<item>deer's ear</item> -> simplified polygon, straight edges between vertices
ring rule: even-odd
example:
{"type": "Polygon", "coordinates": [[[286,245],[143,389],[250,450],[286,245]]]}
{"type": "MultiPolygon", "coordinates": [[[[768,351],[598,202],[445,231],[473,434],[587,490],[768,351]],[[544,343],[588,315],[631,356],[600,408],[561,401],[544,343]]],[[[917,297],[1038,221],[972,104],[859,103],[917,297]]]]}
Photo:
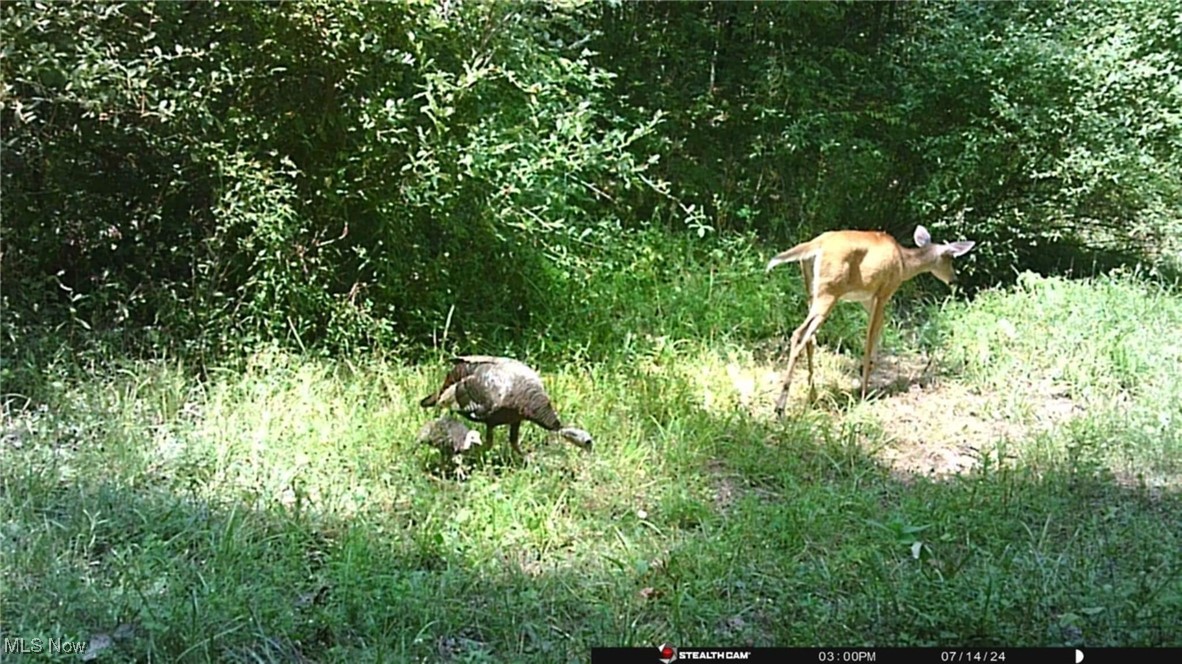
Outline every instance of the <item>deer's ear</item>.
{"type": "Polygon", "coordinates": [[[927,245],[931,242],[931,237],[927,229],[924,226],[920,225],[916,227],[914,234],[914,242],[917,247],[923,247],[927,245]]]}
{"type": "Polygon", "coordinates": [[[945,251],[954,258],[959,257],[969,252],[975,245],[975,241],[958,241],[946,245],[945,251]]]}

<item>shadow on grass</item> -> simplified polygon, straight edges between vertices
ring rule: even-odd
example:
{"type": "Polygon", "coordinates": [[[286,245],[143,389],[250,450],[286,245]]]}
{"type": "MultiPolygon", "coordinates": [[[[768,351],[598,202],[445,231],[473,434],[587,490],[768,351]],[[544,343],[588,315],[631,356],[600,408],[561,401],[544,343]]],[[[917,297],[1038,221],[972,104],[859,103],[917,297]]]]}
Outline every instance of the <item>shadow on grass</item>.
{"type": "MultiPolygon", "coordinates": [[[[866,455],[856,441],[860,432],[821,429],[811,438],[790,422],[783,433],[756,423],[735,420],[736,438],[767,441],[764,450],[749,446],[725,452],[715,461],[715,474],[731,478],[730,496],[751,492],[744,509],[730,514],[729,523],[751,519],[748,529],[729,527],[711,537],[716,541],[729,539],[750,558],[775,541],[780,549],[754,568],[778,567],[783,608],[772,622],[793,625],[792,642],[894,645],[978,644],[1067,645],[1161,645],[1179,642],[1168,626],[1182,616],[1182,556],[1169,548],[1179,546],[1182,524],[1173,516],[1182,505],[1177,494],[1154,500],[1147,491],[1128,491],[1095,469],[1036,473],[989,468],[945,482],[891,472],[866,455]],[[781,534],[744,541],[762,523],[781,534]]],[[[774,640],[787,636],[783,627],[769,631],[774,640]]]]}
{"type": "Polygon", "coordinates": [[[214,504],[146,485],[104,479],[102,471],[66,480],[55,467],[29,463],[10,451],[3,471],[7,568],[5,637],[90,639],[116,634],[105,661],[551,661],[556,658],[586,659],[590,646],[674,642],[682,644],[823,645],[1182,645],[1175,627],[1182,616],[1182,501],[1173,494],[1155,500],[1089,473],[990,471],[944,483],[895,476],[866,456],[848,435],[799,418],[771,424],[736,416],[699,422],[715,435],[685,462],[647,515],[584,514],[603,523],[603,539],[546,551],[504,543],[491,558],[476,562],[458,548],[443,520],[367,509],[348,519],[320,517],[290,508],[250,509],[250,495],[214,504]]]}

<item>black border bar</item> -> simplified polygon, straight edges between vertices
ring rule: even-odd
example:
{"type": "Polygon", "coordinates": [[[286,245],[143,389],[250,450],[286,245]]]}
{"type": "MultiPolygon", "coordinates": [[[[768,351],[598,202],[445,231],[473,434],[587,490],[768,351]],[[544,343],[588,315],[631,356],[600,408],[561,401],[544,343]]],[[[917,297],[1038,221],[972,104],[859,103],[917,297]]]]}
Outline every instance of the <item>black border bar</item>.
{"type": "MultiPolygon", "coordinates": [[[[1091,664],[1132,664],[1131,657],[1176,656],[1182,654],[1182,648],[1091,648],[1082,646],[1050,648],[997,648],[981,647],[959,648],[739,648],[678,648],[674,662],[750,662],[754,664],[789,661],[795,664],[1091,664]]],[[[592,648],[591,664],[663,664],[660,649],[655,646],[643,648],[592,648]]]]}

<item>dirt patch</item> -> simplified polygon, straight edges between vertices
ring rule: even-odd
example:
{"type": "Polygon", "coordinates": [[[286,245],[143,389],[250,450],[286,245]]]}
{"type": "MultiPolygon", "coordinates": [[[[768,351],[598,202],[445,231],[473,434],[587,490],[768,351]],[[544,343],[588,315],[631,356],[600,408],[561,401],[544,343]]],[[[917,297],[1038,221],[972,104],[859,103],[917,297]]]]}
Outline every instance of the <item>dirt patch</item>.
{"type": "Polygon", "coordinates": [[[472,638],[475,634],[460,634],[456,635],[444,635],[436,638],[436,648],[441,662],[465,661],[473,658],[484,659],[488,657],[490,649],[487,643],[478,638],[472,638]]]}
{"type": "Polygon", "coordinates": [[[707,463],[706,470],[713,479],[714,485],[714,505],[720,511],[725,513],[734,502],[736,497],[741,489],[737,480],[727,470],[724,464],[717,460],[712,460],[707,463]]]}
{"type": "Polygon", "coordinates": [[[752,495],[762,500],[769,501],[783,500],[783,495],[765,488],[750,485],[720,460],[714,459],[707,462],[705,469],[710,478],[714,491],[712,496],[714,506],[721,514],[726,514],[736,501],[743,496],[752,495]]]}
{"type": "Polygon", "coordinates": [[[989,399],[960,385],[940,384],[917,385],[874,404],[872,408],[883,429],[884,437],[872,451],[895,470],[921,475],[944,476],[968,471],[979,463],[982,451],[997,440],[1021,438],[1025,427],[1015,422],[991,417],[989,399]]]}
{"type": "Polygon", "coordinates": [[[766,609],[770,608],[758,603],[762,598],[756,598],[757,604],[746,609],[744,613],[732,615],[718,622],[715,627],[716,632],[729,643],[740,644],[747,647],[766,647],[774,644],[773,630],[775,621],[766,609]]]}
{"type": "MultiPolygon", "coordinates": [[[[1000,440],[1020,441],[1082,414],[1085,410],[1071,399],[1066,389],[1054,384],[1027,383],[1014,386],[1023,396],[1020,414],[1006,405],[1013,395],[985,394],[959,383],[941,379],[931,355],[878,353],[870,378],[870,394],[865,402],[860,401],[861,358],[836,355],[818,347],[815,356],[814,380],[818,397],[812,406],[831,412],[838,421],[849,418],[870,418],[878,424],[883,434],[863,438],[867,451],[900,475],[942,477],[966,472],[979,465],[983,455],[989,454],[1000,440]]],[[[726,367],[738,404],[755,417],[774,417],[773,408],[780,391],[784,367],[782,363],[741,367],[732,363],[726,367]]],[[[808,391],[807,368],[798,364],[791,386],[786,416],[795,409],[807,408],[808,391]]],[[[710,471],[716,479],[716,498],[721,507],[733,501],[738,486],[723,473],[720,466],[710,471]]]]}
{"type": "MultiPolygon", "coordinates": [[[[885,437],[872,452],[895,470],[915,474],[943,477],[968,471],[978,465],[999,441],[1021,441],[1084,413],[1084,409],[1067,397],[1064,388],[1051,384],[1027,384],[1019,387],[1024,397],[1024,413],[1007,412],[1004,395],[982,394],[962,384],[929,379],[911,383],[901,390],[868,404],[869,411],[881,425],[885,437]]],[[[1007,461],[994,458],[995,463],[1007,461]]]]}

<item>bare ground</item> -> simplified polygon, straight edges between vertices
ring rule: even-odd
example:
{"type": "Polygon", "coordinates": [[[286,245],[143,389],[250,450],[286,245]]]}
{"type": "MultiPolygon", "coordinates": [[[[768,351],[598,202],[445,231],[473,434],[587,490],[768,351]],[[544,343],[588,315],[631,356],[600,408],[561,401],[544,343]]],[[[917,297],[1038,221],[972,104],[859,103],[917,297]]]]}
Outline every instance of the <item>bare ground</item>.
{"type": "MultiPolygon", "coordinates": [[[[807,371],[803,357],[794,372],[785,418],[810,407],[831,413],[839,422],[846,420],[872,421],[881,434],[860,436],[868,452],[902,476],[946,477],[968,471],[981,463],[982,456],[995,448],[998,441],[1020,441],[1085,413],[1084,408],[1070,399],[1066,390],[1054,384],[1029,382],[1014,386],[1023,394],[1021,414],[1006,405],[1008,395],[984,394],[958,382],[939,377],[931,357],[911,354],[899,355],[880,353],[870,375],[870,391],[865,402],[859,402],[860,359],[835,355],[818,347],[816,351],[815,384],[818,399],[808,405],[807,371]]],[[[774,418],[773,407],[780,390],[784,361],[743,367],[733,363],[726,368],[737,395],[739,405],[758,417],[774,418]]]]}
{"type": "MultiPolygon", "coordinates": [[[[918,478],[946,479],[977,468],[1002,440],[1016,444],[1086,413],[1084,406],[1072,400],[1064,387],[1045,382],[1015,381],[1013,394],[985,394],[938,372],[937,362],[925,355],[879,353],[870,376],[870,391],[865,401],[860,400],[861,359],[842,356],[817,348],[815,354],[816,400],[809,405],[806,364],[802,357],[793,378],[784,417],[791,418],[810,408],[829,413],[838,422],[871,422],[872,427],[858,427],[858,439],[868,454],[885,464],[897,480],[908,484],[918,478]],[[1020,394],[1021,412],[1013,411],[1014,394],[1020,394]]],[[[746,366],[731,362],[726,368],[738,407],[759,418],[774,418],[773,405],[779,395],[786,363],[781,357],[746,366]]],[[[761,490],[747,485],[720,461],[713,460],[705,468],[712,478],[715,505],[724,511],[739,497],[761,490]]],[[[989,460],[995,464],[1012,461],[994,456],[989,460]]]]}

